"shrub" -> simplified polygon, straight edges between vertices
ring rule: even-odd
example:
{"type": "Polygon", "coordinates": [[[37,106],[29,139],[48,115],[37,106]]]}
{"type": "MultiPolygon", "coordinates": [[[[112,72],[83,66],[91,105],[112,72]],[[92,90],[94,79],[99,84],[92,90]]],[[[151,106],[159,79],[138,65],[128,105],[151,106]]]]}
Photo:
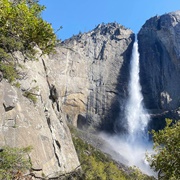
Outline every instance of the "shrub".
{"type": "Polygon", "coordinates": [[[11,83],[17,79],[19,77],[18,72],[15,67],[14,63],[13,62],[5,63],[0,62],[0,69],[3,74],[4,79],[5,78],[11,83]]]}
{"type": "Polygon", "coordinates": [[[36,43],[41,49],[42,49],[43,53],[48,53],[52,51],[54,47],[56,41],[56,37],[50,24],[45,21],[41,18],[41,12],[46,8],[43,6],[39,5],[37,1],[31,1],[19,0],[18,2],[14,3],[7,0],[1,0],[0,5],[0,17],[1,21],[0,26],[0,35],[1,33],[0,40],[0,44],[3,49],[7,52],[18,51],[16,50],[27,51],[33,51],[33,48],[36,43]]]}
{"type": "Polygon", "coordinates": [[[36,104],[37,100],[37,99],[36,95],[29,91],[25,91],[23,94],[24,96],[30,100],[35,104],[36,104]]]}
{"type": "Polygon", "coordinates": [[[4,179],[8,180],[15,179],[16,176],[19,175],[20,175],[27,170],[30,170],[31,168],[31,163],[29,157],[27,156],[29,152],[30,152],[32,148],[30,146],[25,148],[11,148],[7,146],[8,147],[3,147],[0,152],[0,179],[4,179]]]}
{"type": "Polygon", "coordinates": [[[74,137],[73,140],[80,162],[81,162],[85,180],[94,180],[99,179],[104,180],[108,179],[119,180],[119,179],[123,180],[127,179],[125,173],[120,170],[115,163],[111,160],[104,154],[98,150],[94,148],[90,145],[82,141],[80,138],[74,137]]]}
{"type": "Polygon", "coordinates": [[[168,119],[166,119],[166,127],[162,130],[157,131],[159,132],[152,131],[153,138],[154,144],[154,149],[156,153],[150,156],[148,159],[152,168],[156,171],[158,172],[159,179],[164,179],[173,180],[180,179],[180,140],[179,142],[180,136],[180,121],[179,121],[174,124],[172,124],[172,120],[168,119]]]}
{"type": "Polygon", "coordinates": [[[16,67],[18,62],[13,56],[13,52],[18,51],[22,52],[26,60],[29,57],[33,58],[36,52],[34,47],[37,45],[41,49],[43,53],[48,53],[53,52],[56,41],[56,36],[50,24],[45,21],[41,18],[41,12],[46,8],[38,4],[38,1],[32,0],[31,1],[27,0],[16,0],[12,2],[8,0],[1,0],[0,3],[0,63],[1,61],[0,71],[2,71],[5,79],[6,78],[11,82],[15,80],[18,76],[15,75],[16,67]],[[8,68],[12,68],[14,76],[8,77],[9,73],[8,68]]]}
{"type": "Polygon", "coordinates": [[[86,142],[85,142],[80,138],[78,136],[80,132],[71,126],[69,125],[70,130],[72,134],[73,142],[79,158],[83,172],[83,180],[155,180],[155,178],[154,177],[150,177],[142,173],[139,169],[134,167],[130,168],[126,167],[126,171],[121,167],[107,155],[103,153],[86,142]]]}
{"type": "Polygon", "coordinates": [[[130,176],[130,180],[156,180],[156,178],[152,176],[147,176],[149,175],[143,174],[140,170],[140,169],[135,166],[131,167],[130,166],[131,173],[130,171],[129,178],[130,176]]]}
{"type": "Polygon", "coordinates": [[[35,104],[36,104],[37,100],[37,95],[39,94],[34,93],[39,90],[39,87],[37,86],[30,89],[31,90],[26,90],[23,94],[24,96],[30,100],[35,104]]]}

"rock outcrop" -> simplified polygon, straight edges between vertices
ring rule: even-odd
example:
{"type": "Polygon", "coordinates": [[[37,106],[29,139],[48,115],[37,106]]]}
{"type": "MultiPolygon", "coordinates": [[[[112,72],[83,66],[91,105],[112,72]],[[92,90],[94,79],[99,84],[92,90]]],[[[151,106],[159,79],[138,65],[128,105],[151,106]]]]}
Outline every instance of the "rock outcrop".
{"type": "Polygon", "coordinates": [[[50,88],[47,80],[46,73],[42,58],[38,56],[37,57],[39,61],[29,61],[23,64],[23,57],[16,53],[16,56],[25,68],[22,73],[24,77],[18,82],[22,85],[19,89],[11,85],[4,80],[3,79],[0,83],[0,147],[6,146],[15,147],[23,147],[32,146],[32,150],[30,156],[32,163],[32,168],[36,177],[42,177],[42,175],[49,177],[53,177],[63,173],[70,172],[79,166],[79,161],[72,141],[70,132],[67,126],[66,119],[62,112],[58,112],[56,105],[49,97],[50,95],[50,88]],[[26,96],[28,91],[29,96],[26,96]],[[36,101],[36,104],[32,103],[36,101]]]}
{"type": "Polygon", "coordinates": [[[144,97],[146,107],[151,110],[152,113],[159,115],[161,114],[164,117],[179,117],[178,111],[177,111],[180,106],[180,50],[180,11],[171,13],[160,16],[156,16],[146,21],[139,33],[138,37],[140,56],[140,76],[142,88],[142,92],[144,97]]]}
{"type": "Polygon", "coordinates": [[[48,74],[52,79],[50,80],[55,83],[62,98],[61,109],[67,116],[71,123],[80,128],[96,129],[100,128],[105,130],[112,131],[114,122],[119,115],[120,107],[123,103],[123,99],[126,95],[127,84],[129,73],[128,69],[133,43],[135,38],[133,32],[116,23],[111,23],[107,24],[103,24],[99,25],[93,30],[87,33],[77,35],[61,43],[56,49],[57,53],[52,55],[46,62],[48,74]]]}

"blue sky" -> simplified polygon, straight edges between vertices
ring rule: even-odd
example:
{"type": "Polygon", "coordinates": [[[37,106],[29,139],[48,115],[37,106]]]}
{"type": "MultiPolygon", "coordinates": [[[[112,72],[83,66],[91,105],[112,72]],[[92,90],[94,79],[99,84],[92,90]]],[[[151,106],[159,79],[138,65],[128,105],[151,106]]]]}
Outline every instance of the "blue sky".
{"type": "Polygon", "coordinates": [[[81,32],[86,32],[91,30],[95,28],[99,24],[103,22],[105,23],[112,22],[116,22],[121,24],[128,28],[132,29],[136,34],[147,19],[156,15],[162,15],[162,14],[178,10],[180,10],[180,0],[40,0],[39,3],[46,6],[46,10],[42,14],[43,19],[51,23],[55,31],[61,26],[64,27],[57,34],[58,38],[63,40],[69,38],[73,35],[75,35],[81,32]]]}

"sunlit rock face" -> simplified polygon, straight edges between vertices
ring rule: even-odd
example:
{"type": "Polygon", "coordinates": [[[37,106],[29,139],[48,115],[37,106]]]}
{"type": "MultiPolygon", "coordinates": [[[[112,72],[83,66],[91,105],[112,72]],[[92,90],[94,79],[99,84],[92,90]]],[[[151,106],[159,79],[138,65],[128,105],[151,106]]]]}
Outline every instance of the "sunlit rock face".
{"type": "Polygon", "coordinates": [[[79,128],[93,130],[102,129],[113,131],[114,122],[119,115],[120,106],[123,106],[123,101],[126,97],[127,83],[128,85],[129,64],[134,38],[133,32],[116,23],[105,24],[99,25],[93,30],[87,33],[77,35],[63,42],[56,48],[56,52],[48,56],[43,55],[39,48],[35,47],[37,52],[36,59],[31,60],[25,59],[21,52],[15,52],[14,55],[23,68],[19,68],[21,78],[17,80],[18,89],[10,84],[0,75],[0,147],[6,146],[17,147],[33,146],[30,156],[32,163],[35,176],[39,177],[43,174],[48,177],[53,177],[60,173],[68,173],[79,167],[79,162],[71,137],[67,122],[68,121],[79,128]],[[57,94],[57,99],[52,94],[52,87],[55,87],[57,94]]]}
{"type": "Polygon", "coordinates": [[[67,121],[62,112],[58,111],[55,103],[49,98],[50,92],[49,82],[47,78],[46,65],[42,61],[48,57],[43,57],[37,56],[39,61],[28,61],[24,64],[22,53],[15,53],[16,57],[23,67],[21,70],[22,79],[19,79],[20,87],[18,88],[9,84],[4,78],[0,83],[0,147],[6,146],[23,148],[22,147],[32,146],[32,150],[29,155],[32,163],[32,173],[37,177],[42,177],[43,174],[48,177],[52,177],[57,176],[58,173],[65,173],[73,171],[77,167],[79,166],[79,162],[71,137],[69,129],[66,123],[67,121]],[[31,98],[26,98],[23,94],[28,91],[31,92],[32,97],[36,97],[36,103],[34,104],[31,98]]]}
{"type": "Polygon", "coordinates": [[[75,36],[61,43],[56,49],[57,53],[50,56],[47,63],[49,74],[54,80],[62,98],[62,110],[67,116],[70,122],[79,128],[98,129],[102,129],[110,131],[113,131],[113,126],[115,119],[119,116],[120,106],[123,106],[123,100],[126,95],[128,79],[128,71],[131,52],[134,39],[134,35],[132,31],[116,23],[111,23],[107,24],[103,24],[99,25],[93,30],[89,32],[75,36]]]}
{"type": "Polygon", "coordinates": [[[144,97],[146,107],[152,110],[156,109],[156,111],[150,111],[156,114],[164,114],[164,117],[178,118],[178,114],[177,110],[180,105],[180,42],[180,11],[176,11],[178,12],[174,12],[160,16],[156,16],[146,21],[146,22],[141,29],[138,35],[139,48],[140,54],[140,76],[142,88],[142,92],[144,97]]]}

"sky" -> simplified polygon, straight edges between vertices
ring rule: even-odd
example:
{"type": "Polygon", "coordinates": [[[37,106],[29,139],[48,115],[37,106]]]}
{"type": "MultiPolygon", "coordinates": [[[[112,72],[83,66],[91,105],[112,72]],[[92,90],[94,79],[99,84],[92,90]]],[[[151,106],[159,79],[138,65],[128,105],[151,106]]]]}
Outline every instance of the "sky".
{"type": "Polygon", "coordinates": [[[157,15],[161,15],[173,11],[180,10],[180,0],[39,0],[39,3],[46,6],[46,10],[42,14],[42,18],[51,24],[55,32],[60,26],[64,27],[59,31],[57,33],[57,37],[62,40],[68,39],[74,35],[78,34],[80,32],[84,33],[89,31],[95,28],[98,24],[105,23],[116,22],[126,27],[126,28],[130,28],[133,32],[137,34],[140,29],[145,22],[150,18],[157,15]]]}

